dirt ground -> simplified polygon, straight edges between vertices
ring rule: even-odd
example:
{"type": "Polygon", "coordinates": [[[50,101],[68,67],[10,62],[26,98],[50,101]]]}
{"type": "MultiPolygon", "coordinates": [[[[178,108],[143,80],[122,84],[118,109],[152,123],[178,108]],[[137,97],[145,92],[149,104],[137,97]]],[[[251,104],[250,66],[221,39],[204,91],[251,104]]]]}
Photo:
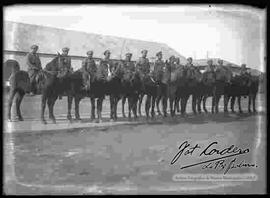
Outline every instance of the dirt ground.
{"type": "MultiPolygon", "coordinates": [[[[107,122],[109,106],[105,101],[104,110],[105,121],[101,124],[89,123],[90,111],[89,99],[83,99],[80,111],[83,119],[82,123],[68,124],[65,119],[67,106],[65,97],[62,101],[57,101],[55,112],[58,123],[45,126],[41,125],[39,121],[40,97],[35,97],[26,97],[22,104],[22,112],[26,121],[9,123],[5,121],[4,136],[4,193],[9,194],[152,194],[211,194],[264,193],[266,189],[265,177],[266,129],[265,99],[259,96],[258,103],[259,114],[230,114],[225,116],[222,112],[216,115],[208,114],[203,114],[195,116],[190,113],[190,103],[188,107],[189,116],[184,118],[179,115],[174,118],[166,118],[158,117],[153,120],[147,120],[143,116],[136,121],[120,118],[118,122],[113,123],[107,122]],[[229,174],[242,173],[252,173],[257,175],[257,181],[175,181],[173,178],[175,174],[224,174],[224,170],[218,169],[208,169],[202,164],[183,169],[180,167],[220,157],[216,152],[210,156],[200,156],[197,151],[192,154],[182,155],[175,164],[170,163],[179,150],[179,146],[186,141],[192,146],[199,144],[202,150],[213,142],[218,142],[211,147],[219,151],[232,145],[241,149],[246,149],[250,151],[242,155],[225,158],[225,163],[230,163],[235,157],[238,164],[243,161],[257,166],[253,167],[242,167],[229,170],[229,174]],[[8,125],[12,125],[11,130],[8,130],[8,125]]],[[[243,103],[243,109],[246,113],[246,99],[243,103]]],[[[117,112],[121,112],[120,106],[117,112]]]]}

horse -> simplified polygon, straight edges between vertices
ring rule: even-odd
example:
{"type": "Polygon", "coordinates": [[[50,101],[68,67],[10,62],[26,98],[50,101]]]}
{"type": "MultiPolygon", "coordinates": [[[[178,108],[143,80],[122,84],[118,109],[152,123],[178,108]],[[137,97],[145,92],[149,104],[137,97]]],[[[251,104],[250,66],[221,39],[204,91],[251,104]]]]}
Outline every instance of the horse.
{"type": "Polygon", "coordinates": [[[53,123],[57,123],[53,112],[55,102],[56,102],[57,98],[65,92],[70,89],[69,79],[66,75],[62,75],[59,71],[59,66],[63,60],[62,56],[58,53],[58,54],[53,60],[46,64],[45,68],[38,73],[37,78],[37,85],[41,91],[41,120],[43,124],[47,124],[47,122],[44,117],[44,113],[45,109],[47,103],[49,111],[49,119],[51,119],[53,123]],[[60,73],[62,77],[58,77],[60,73]]]}
{"type": "Polygon", "coordinates": [[[196,103],[197,105],[200,97],[200,85],[202,78],[202,74],[199,69],[199,68],[192,66],[192,68],[188,67],[184,67],[185,72],[184,70],[185,77],[183,78],[182,79],[181,84],[182,85],[178,86],[176,104],[176,106],[180,99],[181,107],[181,113],[184,117],[186,114],[186,108],[187,102],[191,94],[192,98],[192,110],[194,114],[197,114],[196,107],[196,103]]]}
{"type": "MultiPolygon", "coordinates": [[[[200,114],[201,112],[201,102],[203,102],[203,109],[205,113],[208,113],[206,106],[206,101],[208,97],[212,97],[214,96],[215,86],[215,72],[213,71],[205,71],[202,75],[202,80],[199,84],[198,86],[199,86],[197,90],[199,95],[197,103],[197,109],[200,114]]],[[[214,112],[214,104],[215,100],[216,99],[212,98],[212,112],[214,112]]]]}
{"type": "Polygon", "coordinates": [[[137,117],[137,103],[139,98],[139,94],[141,89],[142,84],[141,83],[139,73],[136,71],[132,71],[124,69],[123,70],[123,76],[121,81],[122,87],[121,86],[122,90],[122,114],[125,119],[126,116],[124,107],[126,99],[128,99],[128,117],[131,118],[131,112],[133,113],[135,120],[137,117]]]}
{"type": "Polygon", "coordinates": [[[139,98],[138,103],[139,101],[138,110],[140,117],[141,115],[141,106],[143,98],[146,94],[145,110],[147,119],[150,117],[149,114],[150,108],[151,106],[151,117],[154,118],[155,116],[155,104],[157,96],[157,82],[154,80],[152,72],[146,74],[142,72],[137,70],[138,74],[140,77],[141,85],[142,85],[140,90],[139,93],[139,98]]]}
{"type": "Polygon", "coordinates": [[[157,103],[157,110],[159,113],[159,100],[162,99],[163,110],[163,114],[165,118],[167,115],[167,102],[169,98],[170,112],[172,118],[175,114],[175,112],[177,104],[177,92],[183,83],[184,71],[183,67],[177,67],[171,63],[166,62],[165,65],[166,65],[161,77],[161,81],[159,89],[160,91],[158,92],[162,95],[158,95],[157,103]]]}
{"type": "Polygon", "coordinates": [[[231,100],[231,110],[234,114],[234,108],[235,100],[237,97],[239,113],[243,113],[241,105],[241,96],[247,97],[248,96],[249,97],[248,106],[248,111],[251,112],[250,106],[252,100],[253,106],[253,112],[256,112],[255,101],[258,90],[259,82],[259,78],[255,76],[247,75],[236,75],[236,76],[232,78],[231,85],[227,87],[226,86],[225,93],[227,101],[226,104],[226,108],[227,110],[228,101],[231,100]]]}
{"type": "MultiPolygon", "coordinates": [[[[97,68],[97,72],[93,74],[93,78],[89,80],[90,86],[89,84],[90,89],[85,93],[81,92],[82,82],[82,78],[78,79],[76,84],[76,88],[72,89],[78,91],[72,95],[77,95],[77,100],[75,96],[75,109],[77,120],[79,117],[79,105],[80,99],[86,96],[90,97],[91,103],[91,120],[95,120],[95,110],[96,106],[97,106],[97,115],[98,117],[97,122],[102,122],[102,104],[104,99],[107,94],[110,98],[110,110],[111,108],[110,115],[111,121],[115,121],[117,118],[117,104],[120,98],[122,92],[121,87],[122,87],[121,82],[122,75],[120,67],[117,63],[113,63],[109,66],[105,63],[101,63],[97,68]],[[95,99],[97,99],[97,105],[95,106],[95,99]]],[[[69,105],[69,115],[70,111],[71,105],[69,105]]],[[[71,80],[71,84],[75,81],[71,80]]],[[[71,103],[73,101],[70,99],[71,103]]],[[[70,118],[72,116],[67,116],[70,118]]]]}
{"type": "Polygon", "coordinates": [[[4,62],[4,70],[5,72],[11,68],[11,74],[9,80],[10,86],[8,102],[8,113],[7,118],[8,116],[8,121],[12,121],[11,118],[11,110],[14,98],[15,98],[16,104],[16,117],[19,121],[23,121],[24,120],[21,114],[20,106],[24,96],[26,93],[30,93],[30,87],[31,89],[30,83],[30,79],[28,74],[26,71],[20,70],[20,66],[18,62],[15,60],[10,59],[4,62]]]}
{"type": "Polygon", "coordinates": [[[215,78],[216,78],[215,82],[213,95],[214,105],[215,106],[213,110],[212,108],[212,112],[218,113],[219,111],[219,101],[222,95],[224,96],[224,113],[226,113],[228,112],[227,107],[228,99],[229,101],[228,94],[226,94],[226,90],[228,91],[230,88],[231,82],[233,75],[232,71],[227,67],[225,66],[218,66],[218,67],[215,72],[215,78]]]}

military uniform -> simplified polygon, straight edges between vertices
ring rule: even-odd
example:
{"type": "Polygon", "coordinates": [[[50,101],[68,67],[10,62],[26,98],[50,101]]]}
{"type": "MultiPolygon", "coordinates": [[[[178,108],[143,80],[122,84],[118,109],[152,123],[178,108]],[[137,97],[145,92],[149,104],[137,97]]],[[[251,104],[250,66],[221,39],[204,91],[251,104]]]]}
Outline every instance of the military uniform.
{"type": "Polygon", "coordinates": [[[162,60],[156,60],[154,64],[154,72],[155,80],[159,82],[160,80],[161,82],[162,75],[165,69],[165,62],[162,60]]]}
{"type": "Polygon", "coordinates": [[[61,60],[59,66],[59,71],[60,73],[58,77],[62,77],[67,75],[72,72],[71,67],[71,57],[70,57],[67,55],[62,54],[61,56],[61,60]]]}
{"type": "MultiPolygon", "coordinates": [[[[136,69],[144,74],[145,74],[145,75],[150,73],[150,66],[149,59],[145,57],[140,57],[136,64],[136,69]]],[[[147,50],[143,50],[142,53],[146,52],[147,54],[147,50]]]]}
{"type": "MultiPolygon", "coordinates": [[[[35,80],[40,70],[42,70],[40,58],[39,58],[38,54],[31,52],[26,55],[26,63],[28,67],[28,72],[30,80],[31,88],[31,92],[34,92],[36,80],[35,80]]],[[[31,49],[38,48],[38,46],[34,45],[31,48],[31,49]]]]}
{"type": "MultiPolygon", "coordinates": [[[[97,70],[97,75],[98,79],[101,79],[105,81],[112,76],[112,73],[114,69],[114,65],[112,61],[112,60],[104,58],[100,61],[100,65],[98,69],[97,70]]],[[[110,53],[109,49],[108,51],[107,49],[104,53],[105,56],[107,54],[105,53],[110,53]]]]}
{"type": "MultiPolygon", "coordinates": [[[[72,74],[71,63],[71,57],[70,57],[66,54],[64,54],[64,52],[68,52],[69,50],[70,49],[66,47],[62,49],[63,52],[60,57],[60,62],[58,70],[59,72],[57,76],[59,79],[60,77],[60,82],[63,83],[65,82],[65,79],[64,78],[68,76],[71,72],[72,74]]],[[[59,94],[59,99],[62,99],[62,94],[59,94]]]]}
{"type": "Polygon", "coordinates": [[[240,75],[248,75],[248,72],[245,64],[242,64],[241,67],[240,71],[240,75]]]}
{"type": "MultiPolygon", "coordinates": [[[[84,85],[86,89],[88,88],[89,80],[89,75],[90,77],[91,82],[93,81],[95,73],[96,73],[97,69],[96,63],[95,62],[93,58],[92,57],[88,57],[86,58],[82,61],[82,66],[81,71],[82,69],[82,74],[84,85]]],[[[86,53],[89,54],[90,52],[92,53],[94,52],[90,51],[86,53]]]]}
{"type": "MultiPolygon", "coordinates": [[[[157,59],[154,64],[154,77],[157,82],[160,82],[162,79],[162,75],[166,68],[165,67],[165,62],[163,60],[159,59],[157,59]]],[[[162,55],[162,54],[163,53],[159,52],[155,55],[157,56],[162,55]]]]}
{"type": "MultiPolygon", "coordinates": [[[[127,71],[134,72],[135,70],[135,66],[134,62],[130,61],[132,60],[125,59],[127,60],[124,60],[122,64],[122,68],[127,71]]],[[[131,53],[127,53],[126,55],[127,57],[131,57],[133,55],[131,53]]]]}

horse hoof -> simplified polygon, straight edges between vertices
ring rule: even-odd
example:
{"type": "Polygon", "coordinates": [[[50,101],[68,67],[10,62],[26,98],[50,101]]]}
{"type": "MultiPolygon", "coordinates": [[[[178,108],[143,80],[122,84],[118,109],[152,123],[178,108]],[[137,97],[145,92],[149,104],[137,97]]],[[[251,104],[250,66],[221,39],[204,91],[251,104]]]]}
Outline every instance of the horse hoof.
{"type": "Polygon", "coordinates": [[[75,118],[75,121],[79,122],[82,121],[81,118],[75,118]]]}
{"type": "Polygon", "coordinates": [[[102,123],[102,121],[103,120],[100,119],[96,120],[96,123],[102,123]]]}
{"type": "Polygon", "coordinates": [[[46,120],[42,120],[42,122],[41,120],[42,124],[47,124],[46,120]]]}

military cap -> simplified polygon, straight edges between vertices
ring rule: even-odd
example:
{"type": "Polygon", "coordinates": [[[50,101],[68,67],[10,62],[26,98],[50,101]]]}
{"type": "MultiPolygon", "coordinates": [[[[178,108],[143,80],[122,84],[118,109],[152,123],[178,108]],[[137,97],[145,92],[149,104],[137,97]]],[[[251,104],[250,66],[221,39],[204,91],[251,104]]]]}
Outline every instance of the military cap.
{"type": "Polygon", "coordinates": [[[146,52],[148,52],[148,50],[142,50],[141,53],[146,52]]]}
{"type": "Polygon", "coordinates": [[[68,52],[70,49],[67,47],[63,47],[65,48],[62,48],[63,53],[64,52],[68,52]]]}
{"type": "Polygon", "coordinates": [[[112,53],[108,50],[105,50],[104,53],[105,56],[108,52],[109,54],[112,53]]]}
{"type": "Polygon", "coordinates": [[[37,45],[33,45],[32,44],[31,49],[35,49],[39,47],[37,45]]]}
{"type": "Polygon", "coordinates": [[[124,55],[128,56],[132,56],[132,53],[127,53],[124,55]]]}
{"type": "Polygon", "coordinates": [[[160,51],[156,53],[156,56],[162,55],[162,51],[160,51]]]}
{"type": "Polygon", "coordinates": [[[207,60],[207,63],[213,63],[213,61],[214,60],[211,59],[207,60]]]}
{"type": "Polygon", "coordinates": [[[188,57],[187,60],[192,60],[192,57],[188,57]]]}
{"type": "Polygon", "coordinates": [[[87,51],[87,55],[93,54],[93,51],[91,50],[89,51],[87,51]]]}
{"type": "Polygon", "coordinates": [[[173,55],[169,57],[169,60],[174,59],[175,59],[175,56],[173,55]]]}
{"type": "Polygon", "coordinates": [[[223,61],[222,59],[218,59],[218,63],[220,64],[224,62],[223,61]]]}

